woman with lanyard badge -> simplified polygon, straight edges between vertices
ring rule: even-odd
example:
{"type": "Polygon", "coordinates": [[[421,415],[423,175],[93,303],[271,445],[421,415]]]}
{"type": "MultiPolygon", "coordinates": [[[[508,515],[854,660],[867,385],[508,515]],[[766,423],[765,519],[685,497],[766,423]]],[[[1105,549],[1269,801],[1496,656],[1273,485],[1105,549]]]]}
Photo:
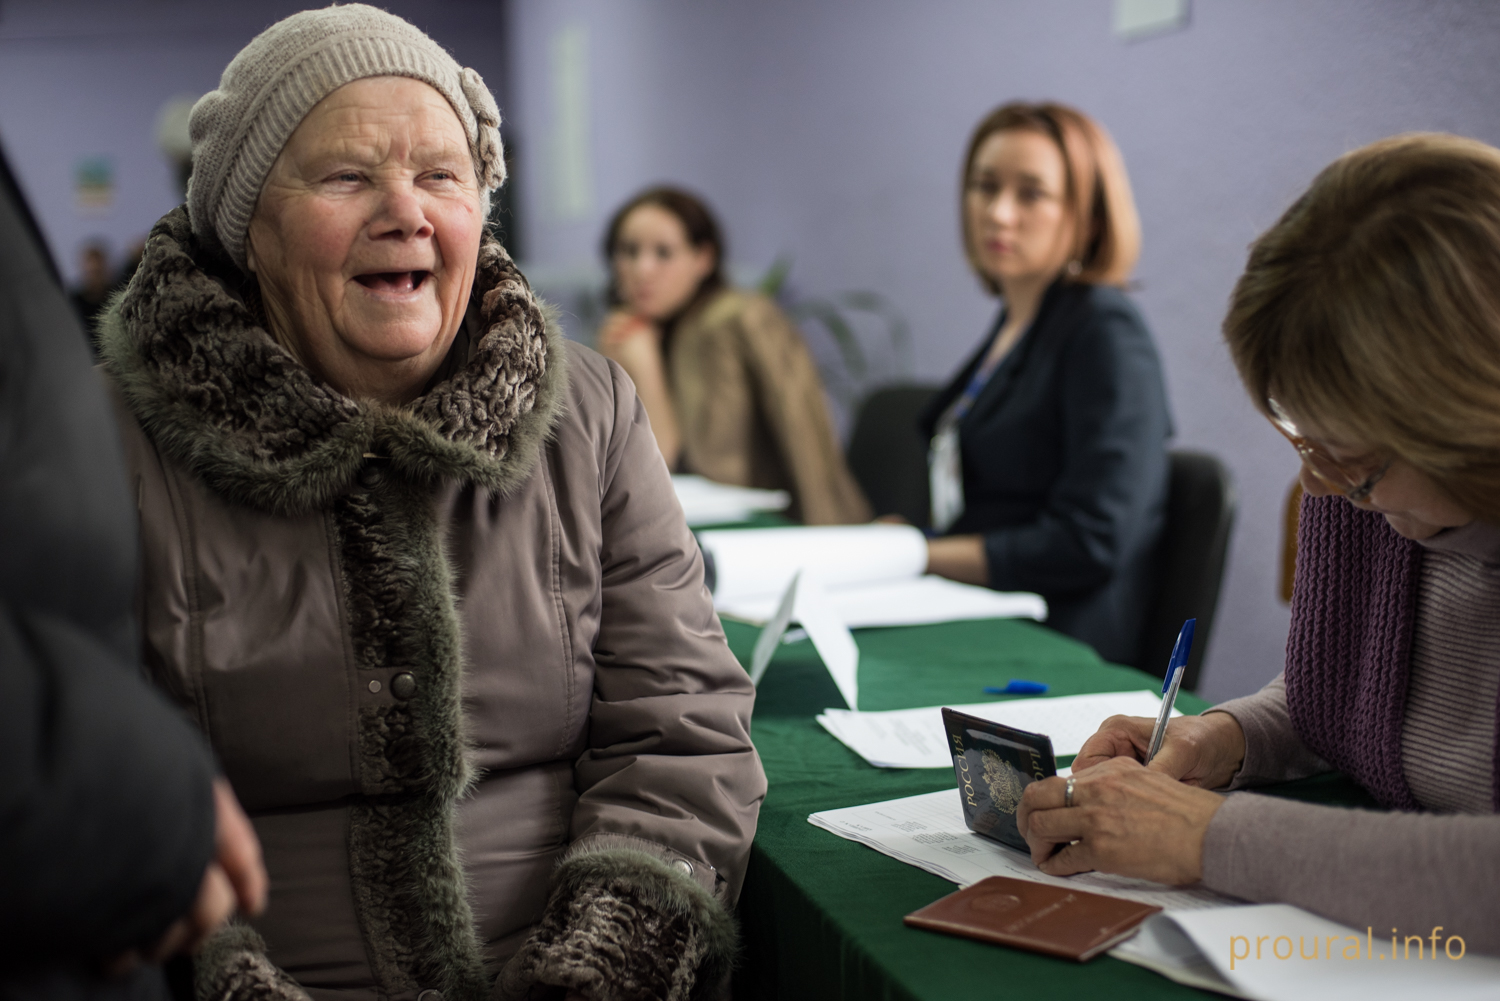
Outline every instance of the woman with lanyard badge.
{"type": "Polygon", "coordinates": [[[920,417],[923,432],[931,436],[930,466],[933,538],[929,543],[929,572],[1002,590],[1034,590],[1048,599],[1051,627],[1090,644],[1107,660],[1133,664],[1147,602],[1152,559],[1163,525],[1168,473],[1166,442],[1171,430],[1158,356],[1142,319],[1120,290],[1139,255],[1139,227],[1123,162],[1105,131],[1082,113],[1057,104],[1011,103],[994,110],[975,128],[965,159],[961,215],[967,256],[983,285],[1005,303],[984,344],[920,417]]]}

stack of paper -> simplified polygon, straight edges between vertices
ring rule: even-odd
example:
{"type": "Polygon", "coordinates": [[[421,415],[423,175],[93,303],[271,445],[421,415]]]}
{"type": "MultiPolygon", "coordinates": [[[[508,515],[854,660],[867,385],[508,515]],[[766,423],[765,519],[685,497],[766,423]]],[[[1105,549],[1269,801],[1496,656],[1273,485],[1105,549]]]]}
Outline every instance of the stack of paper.
{"type": "Polygon", "coordinates": [[[757,512],[785,510],[790,504],[790,495],[784,490],[768,490],[720,484],[697,475],[674,475],[671,482],[689,527],[746,521],[757,512]]]}
{"type": "Polygon", "coordinates": [[[715,567],[714,602],[719,612],[759,625],[771,620],[794,577],[800,574],[826,591],[831,608],[848,628],[926,624],[970,619],[1025,617],[1043,621],[1048,613],[1044,599],[1031,593],[1001,593],[924,574],[927,562],[926,539],[918,529],[900,524],[705,531],[698,538],[715,567]]]}
{"type": "MultiPolygon", "coordinates": [[[[932,574],[918,577],[828,589],[830,604],[850,628],[905,626],[989,618],[1022,618],[1045,621],[1048,606],[1040,595],[1023,592],[1000,592],[952,581],[932,574]]],[[[775,610],[777,595],[761,595],[716,601],[716,607],[735,618],[755,624],[767,621],[775,610]]]]}
{"type": "MultiPolygon", "coordinates": [[[[1155,717],[1160,709],[1160,695],[1149,690],[1040,698],[950,706],[958,711],[1051,738],[1055,756],[1075,755],[1106,718],[1115,715],[1155,717]]],[[[825,729],[873,766],[895,768],[952,768],[952,761],[939,706],[880,712],[856,712],[830,708],[816,718],[825,729]]]]}

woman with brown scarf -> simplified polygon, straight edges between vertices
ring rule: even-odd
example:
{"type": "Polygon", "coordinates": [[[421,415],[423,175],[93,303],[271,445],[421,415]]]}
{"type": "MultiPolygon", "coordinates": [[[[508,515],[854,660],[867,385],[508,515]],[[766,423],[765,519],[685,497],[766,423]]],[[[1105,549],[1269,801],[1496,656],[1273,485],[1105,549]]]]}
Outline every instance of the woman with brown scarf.
{"type": "Polygon", "coordinates": [[[643,191],[616,212],[605,236],[604,251],[612,272],[611,297],[616,306],[599,334],[599,350],[622,365],[635,383],[668,467],[732,485],[788,490],[792,499],[789,515],[809,525],[869,521],[870,507],[847,467],[827,409],[821,378],[800,333],[775,303],[761,294],[730,288],[723,277],[724,240],[713,216],[701,199],[678,189],[664,187],[643,191]]]}

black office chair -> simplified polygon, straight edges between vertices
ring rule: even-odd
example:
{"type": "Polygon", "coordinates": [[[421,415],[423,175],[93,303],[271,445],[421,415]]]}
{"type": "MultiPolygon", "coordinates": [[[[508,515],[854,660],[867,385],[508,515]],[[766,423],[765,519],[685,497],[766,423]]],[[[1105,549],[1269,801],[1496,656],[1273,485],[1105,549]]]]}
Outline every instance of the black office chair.
{"type": "Polygon", "coordinates": [[[1195,691],[1214,621],[1237,502],[1228,469],[1214,456],[1198,452],[1174,451],[1169,454],[1171,464],[1165,528],[1156,571],[1156,593],[1143,627],[1138,668],[1162,678],[1179,631],[1186,618],[1196,617],[1194,647],[1184,674],[1182,688],[1195,691]]]}
{"type": "Polygon", "coordinates": [[[876,515],[899,514],[916,526],[926,526],[930,521],[928,489],[928,443],[916,426],[917,417],[938,389],[930,386],[905,385],[884,388],[874,392],[861,404],[847,451],[849,468],[869,500],[876,515]]]}
{"type": "MultiPolygon", "coordinates": [[[[1153,578],[1154,597],[1143,625],[1137,666],[1159,678],[1163,675],[1177,635],[1185,618],[1196,617],[1194,648],[1184,675],[1183,688],[1195,691],[1214,621],[1237,502],[1228,470],[1215,456],[1187,451],[1170,452],[1170,477],[1165,529],[1153,578]]],[[[873,392],[861,405],[847,452],[849,466],[877,514],[897,513],[919,527],[930,523],[927,463],[928,443],[916,428],[916,418],[937,390],[928,386],[893,386],[873,392]]]]}

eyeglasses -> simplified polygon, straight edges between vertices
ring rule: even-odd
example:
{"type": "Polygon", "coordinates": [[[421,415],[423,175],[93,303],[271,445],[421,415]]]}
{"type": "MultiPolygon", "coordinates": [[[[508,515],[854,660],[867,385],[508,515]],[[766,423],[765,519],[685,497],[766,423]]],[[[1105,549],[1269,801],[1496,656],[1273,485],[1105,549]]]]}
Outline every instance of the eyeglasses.
{"type": "Polygon", "coordinates": [[[1393,457],[1385,459],[1341,462],[1332,458],[1316,443],[1301,434],[1295,424],[1275,400],[1268,399],[1271,423],[1294,447],[1302,460],[1319,480],[1355,502],[1366,501],[1373,489],[1393,464],[1393,457]]]}

